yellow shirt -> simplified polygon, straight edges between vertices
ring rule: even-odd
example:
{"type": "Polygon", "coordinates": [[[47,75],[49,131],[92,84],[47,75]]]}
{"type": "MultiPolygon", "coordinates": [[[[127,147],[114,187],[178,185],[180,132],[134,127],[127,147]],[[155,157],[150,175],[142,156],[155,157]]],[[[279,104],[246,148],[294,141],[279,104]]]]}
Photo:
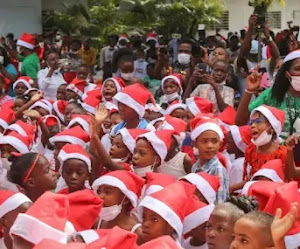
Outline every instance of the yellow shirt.
{"type": "Polygon", "coordinates": [[[96,64],[96,53],[97,53],[96,49],[91,47],[88,51],[87,51],[82,48],[79,51],[79,55],[81,56],[83,63],[83,64],[91,66],[96,64]]]}

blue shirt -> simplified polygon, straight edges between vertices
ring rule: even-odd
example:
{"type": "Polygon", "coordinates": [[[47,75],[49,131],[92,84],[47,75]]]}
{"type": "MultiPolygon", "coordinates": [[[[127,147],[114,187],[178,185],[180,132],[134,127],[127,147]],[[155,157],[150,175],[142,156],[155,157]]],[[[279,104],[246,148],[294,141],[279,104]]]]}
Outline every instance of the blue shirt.
{"type": "MultiPolygon", "coordinates": [[[[5,67],[8,73],[16,76],[18,75],[18,73],[14,65],[10,64],[9,64],[5,67]]],[[[8,95],[12,97],[16,96],[15,95],[14,90],[13,92],[13,88],[12,85],[14,84],[10,84],[8,91],[8,95]]]]}

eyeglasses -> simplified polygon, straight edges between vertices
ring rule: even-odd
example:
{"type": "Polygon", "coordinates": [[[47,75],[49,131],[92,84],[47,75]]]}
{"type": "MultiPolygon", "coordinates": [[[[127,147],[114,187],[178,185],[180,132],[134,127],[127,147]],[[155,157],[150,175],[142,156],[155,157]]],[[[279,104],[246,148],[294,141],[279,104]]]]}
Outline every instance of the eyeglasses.
{"type": "Polygon", "coordinates": [[[258,124],[258,125],[266,121],[266,118],[262,117],[261,118],[251,119],[249,122],[250,127],[252,124],[258,124]]]}

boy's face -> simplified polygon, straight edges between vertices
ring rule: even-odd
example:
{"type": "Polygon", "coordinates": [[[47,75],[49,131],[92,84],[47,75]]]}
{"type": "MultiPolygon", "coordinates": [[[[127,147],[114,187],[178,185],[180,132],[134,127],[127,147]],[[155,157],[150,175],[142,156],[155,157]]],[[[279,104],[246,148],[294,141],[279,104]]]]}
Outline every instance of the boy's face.
{"type": "Polygon", "coordinates": [[[133,166],[140,167],[146,167],[150,165],[158,164],[159,162],[158,156],[154,150],[151,144],[145,139],[138,139],[136,145],[132,159],[132,162],[133,166]]]}
{"type": "Polygon", "coordinates": [[[201,225],[200,225],[192,230],[192,231],[188,233],[188,236],[192,237],[193,242],[197,244],[198,245],[202,245],[207,242],[206,241],[205,234],[206,234],[207,222],[206,222],[201,225]]]}
{"type": "Polygon", "coordinates": [[[207,204],[210,204],[208,202],[202,193],[196,188],[194,194],[196,196],[200,199],[199,200],[207,204]]]}
{"type": "Polygon", "coordinates": [[[213,78],[217,84],[222,82],[225,81],[228,74],[228,67],[222,62],[218,62],[213,65],[213,70],[212,74],[213,78]]]}
{"type": "Polygon", "coordinates": [[[77,79],[82,80],[86,80],[88,76],[89,72],[87,68],[85,67],[79,67],[76,72],[76,75],[77,79]]]}
{"type": "Polygon", "coordinates": [[[113,81],[109,80],[110,81],[106,81],[105,85],[103,87],[103,94],[104,98],[108,101],[111,101],[113,97],[117,92],[117,89],[115,83],[113,81]]]}
{"type": "Polygon", "coordinates": [[[97,191],[98,196],[103,200],[103,207],[110,207],[116,205],[120,205],[124,199],[124,195],[119,189],[119,188],[104,184],[100,186],[99,187],[97,191]]]}
{"type": "Polygon", "coordinates": [[[196,139],[196,146],[199,151],[199,158],[201,162],[206,162],[213,158],[217,153],[222,145],[222,143],[217,133],[209,130],[204,132],[196,139]]]}
{"type": "Polygon", "coordinates": [[[112,143],[109,154],[113,158],[123,158],[127,157],[130,152],[124,143],[121,135],[119,134],[114,137],[111,138],[111,143],[112,143]]]}
{"type": "Polygon", "coordinates": [[[209,249],[229,249],[231,243],[233,239],[233,225],[234,225],[230,218],[230,216],[227,211],[221,208],[216,208],[211,215],[207,224],[206,239],[206,241],[208,244],[209,249]]]}
{"type": "Polygon", "coordinates": [[[170,79],[169,79],[164,83],[163,90],[164,88],[164,93],[167,95],[169,95],[179,91],[179,87],[178,86],[175,82],[174,80],[170,79]]]}
{"type": "Polygon", "coordinates": [[[170,116],[181,119],[181,120],[186,121],[186,114],[185,110],[184,110],[180,108],[179,108],[175,110],[170,114],[170,116]]]}
{"type": "Polygon", "coordinates": [[[15,112],[19,110],[25,103],[25,101],[21,99],[16,99],[14,103],[14,107],[13,108],[15,112]]]}
{"type": "Polygon", "coordinates": [[[239,151],[235,143],[231,134],[231,132],[229,132],[226,138],[227,146],[227,150],[229,154],[235,154],[239,151]]]}
{"type": "Polygon", "coordinates": [[[27,89],[27,88],[24,83],[20,82],[16,85],[16,86],[14,90],[15,94],[18,96],[23,95],[27,89]]]}
{"type": "Polygon", "coordinates": [[[124,104],[119,102],[118,105],[119,112],[120,116],[123,121],[127,122],[127,120],[137,119],[138,117],[138,113],[137,115],[136,111],[124,104]]]}
{"type": "Polygon", "coordinates": [[[230,249],[256,249],[260,248],[261,249],[269,247],[267,246],[271,247],[273,245],[266,245],[266,241],[265,236],[264,229],[256,222],[249,220],[250,219],[240,218],[236,223],[234,227],[234,239],[232,243],[231,244],[230,249]]]}
{"type": "Polygon", "coordinates": [[[213,63],[218,60],[223,60],[227,61],[228,60],[228,56],[226,50],[222,48],[216,48],[213,53],[212,63],[213,61],[213,63]]]}
{"type": "Polygon", "coordinates": [[[68,101],[73,99],[74,100],[78,99],[80,97],[76,94],[78,93],[76,93],[71,90],[67,89],[66,92],[66,97],[68,101]]]}
{"type": "Polygon", "coordinates": [[[57,100],[66,100],[66,85],[61,85],[63,86],[59,86],[57,90],[57,100]]]}

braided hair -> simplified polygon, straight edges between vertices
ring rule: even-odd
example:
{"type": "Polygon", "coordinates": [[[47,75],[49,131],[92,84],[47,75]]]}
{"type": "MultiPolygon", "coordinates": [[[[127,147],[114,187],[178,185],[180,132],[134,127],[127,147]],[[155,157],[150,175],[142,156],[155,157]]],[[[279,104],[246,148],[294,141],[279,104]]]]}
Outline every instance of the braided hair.
{"type": "Polygon", "coordinates": [[[243,211],[246,214],[253,211],[257,211],[258,209],[258,204],[257,200],[253,197],[249,197],[245,195],[243,195],[238,197],[236,196],[230,196],[227,200],[227,202],[229,202],[233,204],[243,211]]]}

